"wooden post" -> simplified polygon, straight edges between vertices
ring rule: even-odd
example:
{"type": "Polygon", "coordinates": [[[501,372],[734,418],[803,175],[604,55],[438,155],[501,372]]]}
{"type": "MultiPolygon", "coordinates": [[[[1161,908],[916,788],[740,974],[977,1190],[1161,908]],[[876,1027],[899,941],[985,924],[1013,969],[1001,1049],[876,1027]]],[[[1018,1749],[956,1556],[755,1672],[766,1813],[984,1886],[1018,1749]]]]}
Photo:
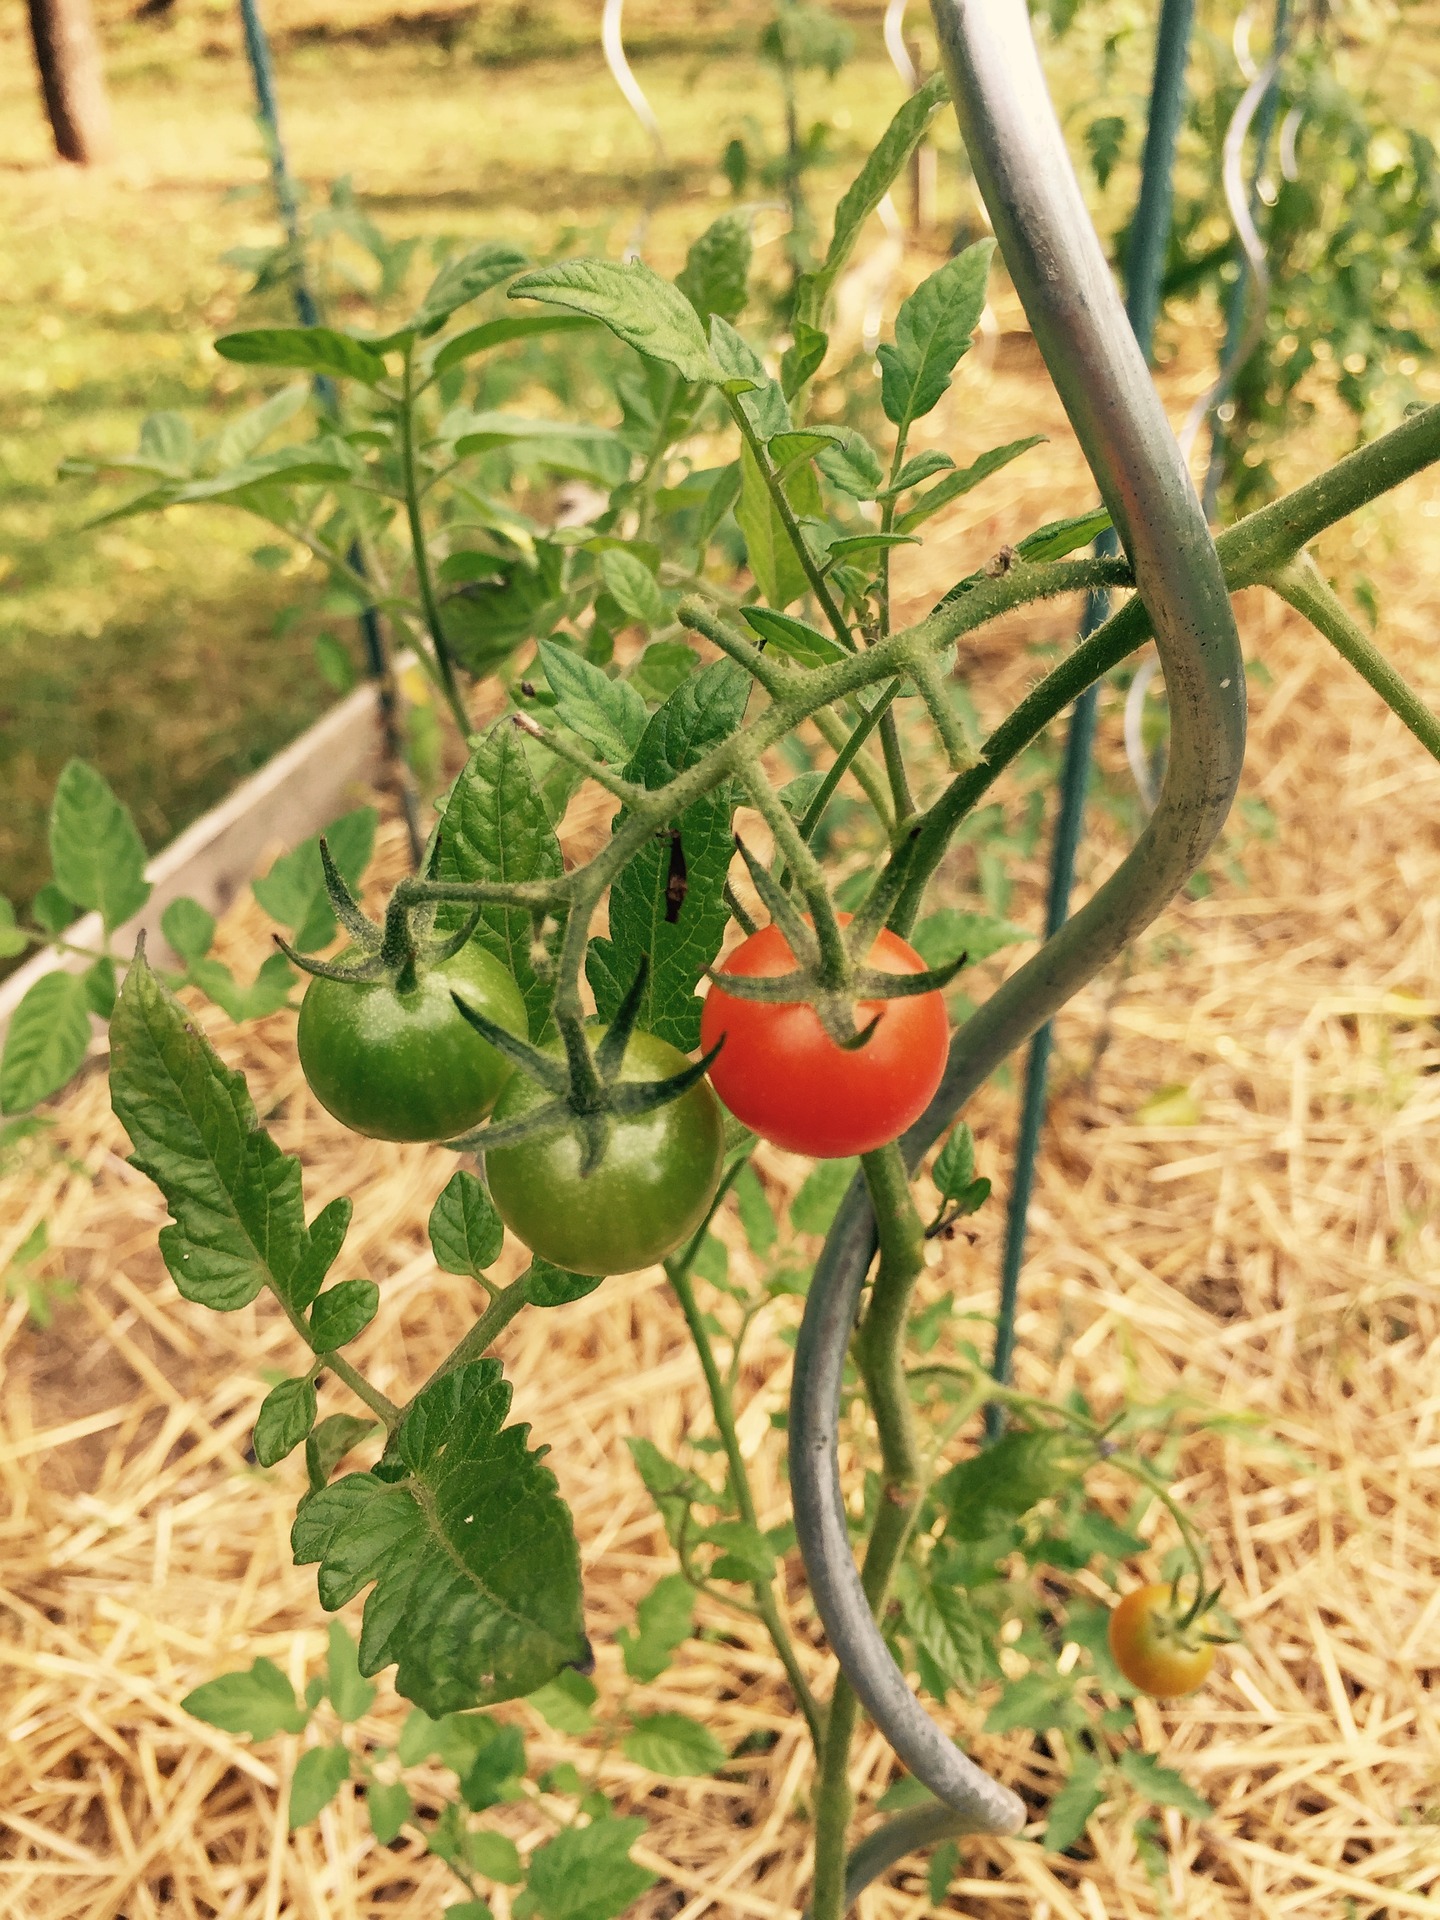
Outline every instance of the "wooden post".
{"type": "Polygon", "coordinates": [[[28,0],[29,17],[43,94],[58,153],[63,158],[84,166],[106,159],[112,150],[112,127],[100,52],[89,0],[28,0]]]}

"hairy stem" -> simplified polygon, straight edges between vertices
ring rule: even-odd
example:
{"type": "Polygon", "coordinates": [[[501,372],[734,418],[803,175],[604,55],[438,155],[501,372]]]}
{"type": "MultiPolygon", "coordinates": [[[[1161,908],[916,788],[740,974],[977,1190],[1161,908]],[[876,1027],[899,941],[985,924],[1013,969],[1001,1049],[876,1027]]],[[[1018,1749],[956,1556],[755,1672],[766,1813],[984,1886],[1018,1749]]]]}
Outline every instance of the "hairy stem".
{"type": "Polygon", "coordinates": [[[738,396],[727,395],[729,408],[760,472],[797,558],[800,562],[812,590],[840,644],[853,653],[855,643],[848,624],[804,538],[768,449],[758,436],[738,396]]]}

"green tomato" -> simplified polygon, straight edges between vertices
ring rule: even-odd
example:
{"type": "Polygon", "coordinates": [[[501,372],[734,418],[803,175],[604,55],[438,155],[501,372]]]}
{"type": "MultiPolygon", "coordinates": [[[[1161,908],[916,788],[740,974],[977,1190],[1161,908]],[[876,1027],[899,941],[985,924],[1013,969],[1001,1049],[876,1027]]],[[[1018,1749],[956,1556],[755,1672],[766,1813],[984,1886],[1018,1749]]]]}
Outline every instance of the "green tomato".
{"type": "MultiPolygon", "coordinates": [[[[693,1234],[705,1217],[722,1173],[724,1130],[722,1111],[707,1082],[701,1079],[676,1100],[643,1115],[615,1120],[609,1146],[599,1165],[585,1178],[580,1173],[581,1146],[574,1132],[493,1150],[486,1155],[486,1173],[493,1200],[504,1222],[535,1254],[566,1270],[587,1275],[625,1274],[658,1262],[693,1234]]],[[[619,1077],[625,1082],[660,1080],[679,1074],[689,1064],[679,1050],[653,1035],[632,1033],[619,1077]]],[[[494,1112],[495,1124],[520,1117],[553,1097],[520,1072],[506,1086],[494,1112]]],[[[561,1055],[558,1041],[546,1049],[561,1055]]]]}
{"type": "Polygon", "coordinates": [[[299,1016],[297,1045],[306,1080],[324,1107],[352,1130],[374,1138],[401,1141],[441,1141],[460,1135],[484,1119],[513,1070],[511,1063],[467,1024],[451,997],[455,992],[508,1031],[525,1038],[528,1024],[524,1001],[513,978],[496,958],[473,941],[445,961],[419,968],[415,988],[402,992],[387,981],[355,982],[314,977],[307,988],[299,1016]]]}

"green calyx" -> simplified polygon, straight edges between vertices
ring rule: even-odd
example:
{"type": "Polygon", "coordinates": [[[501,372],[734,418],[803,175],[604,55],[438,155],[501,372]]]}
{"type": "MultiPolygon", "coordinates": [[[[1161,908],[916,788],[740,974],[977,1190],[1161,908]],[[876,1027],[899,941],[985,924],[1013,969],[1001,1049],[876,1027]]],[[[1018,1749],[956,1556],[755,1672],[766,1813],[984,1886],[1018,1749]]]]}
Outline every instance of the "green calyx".
{"type": "Polygon", "coordinates": [[[505,1030],[456,993],[455,1006],[471,1027],[553,1098],[512,1121],[484,1126],[447,1143],[453,1150],[485,1152],[575,1131],[581,1140],[581,1177],[592,1174],[605,1156],[615,1121],[638,1117],[676,1101],[706,1075],[719,1050],[718,1046],[680,1073],[655,1081],[622,1082],[621,1070],[643,999],[649,970],[648,956],[642,956],[636,977],[599,1044],[592,1050],[582,1020],[556,1015],[566,1056],[564,1061],[505,1030]]]}
{"type": "MultiPolygon", "coordinates": [[[[383,924],[371,921],[361,910],[322,837],[319,846],[326,891],[336,918],[350,937],[356,958],[326,963],[300,953],[278,935],[272,936],[281,952],[302,971],[315,977],[353,983],[385,982],[401,993],[413,990],[421,970],[436,966],[460,952],[474,934],[482,910],[477,906],[457,932],[437,937],[434,927],[438,906],[434,901],[414,901],[405,881],[396,888],[387,907],[383,924]]],[[[427,863],[427,877],[434,877],[439,855],[438,837],[427,863]]]]}

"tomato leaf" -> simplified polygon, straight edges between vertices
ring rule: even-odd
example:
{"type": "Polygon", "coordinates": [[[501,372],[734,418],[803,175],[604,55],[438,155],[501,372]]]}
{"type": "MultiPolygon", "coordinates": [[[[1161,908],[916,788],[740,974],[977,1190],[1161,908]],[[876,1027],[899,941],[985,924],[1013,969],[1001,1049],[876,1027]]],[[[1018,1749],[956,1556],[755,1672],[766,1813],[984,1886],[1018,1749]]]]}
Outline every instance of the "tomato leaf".
{"type": "Polygon", "coordinates": [[[1046,435],[1032,435],[988,451],[966,468],[949,474],[915,502],[909,510],[897,517],[894,524],[897,532],[911,533],[939,509],[967,493],[984,480],[1036,445],[1044,443],[1046,435]]]}
{"type": "Polygon", "coordinates": [[[457,1170],[439,1196],[429,1216],[428,1231],[436,1262],[443,1271],[478,1279],[498,1257],[503,1245],[504,1227],[484,1185],[474,1174],[457,1170]]]}
{"type": "Polygon", "coordinates": [[[288,1826],[292,1832],[316,1818],[331,1801],[350,1774],[350,1755],[342,1745],[309,1747],[300,1757],[291,1780],[288,1811],[288,1826]]]}
{"type": "Polygon", "coordinates": [[[691,1507],[697,1503],[714,1505],[715,1493],[697,1476],[667,1457],[650,1440],[637,1436],[628,1436],[625,1441],[637,1469],[659,1512],[672,1545],[677,1544],[691,1507]]]}
{"type": "Polygon", "coordinates": [[[65,895],[79,906],[100,912],[107,930],[112,931],[144,906],[152,890],[144,875],[146,852],[131,815],[98,771],[82,760],[72,759],[61,772],[52,803],[49,825],[50,850],[55,881],[65,895]]]}
{"type": "Polygon", "coordinates": [[[1008,1684],[985,1718],[984,1729],[987,1733],[1001,1733],[1023,1728],[1038,1732],[1053,1728],[1070,1729],[1085,1723],[1085,1716],[1075,1700],[1073,1683],[1066,1677],[1035,1670],[1008,1684]]]}
{"type": "Polygon", "coordinates": [[[563,723],[591,745],[610,764],[620,764],[630,760],[650,719],[643,697],[626,681],[612,678],[568,648],[542,638],[538,650],[546,681],[556,700],[556,710],[563,723]]]}
{"type": "Polygon", "coordinates": [[[933,1495],[948,1514],[948,1531],[957,1539],[979,1540],[1026,1512],[1040,1501],[1061,1491],[1076,1479],[1075,1443],[1067,1436],[1041,1432],[1014,1432],[949,1470],[934,1486],[933,1495]]]}
{"type": "Polygon", "coordinates": [[[827,1231],[859,1166],[858,1158],[818,1161],[791,1203],[790,1214],[792,1224],[798,1232],[821,1235],[827,1231]]]}
{"type": "Polygon", "coordinates": [[[353,378],[373,387],[385,378],[386,366],[382,356],[353,336],[322,327],[289,327],[247,330],[223,336],[214,342],[216,353],[232,362],[285,367],[333,376],[353,378]]]}
{"type": "Polygon", "coordinates": [[[503,1426],[512,1395],[497,1361],[485,1360],[460,1366],[420,1391],[392,1439],[386,1472],[403,1471],[399,1480],[358,1472],[306,1497],[296,1516],[291,1540],[297,1565],[319,1563],[320,1602],[334,1610],[368,1586],[358,1663],[366,1676],[396,1662],[398,1690],[435,1716],[529,1693],[590,1654],[581,1622],[579,1561],[573,1526],[551,1472],[527,1446],[528,1426],[503,1426]]]}
{"type": "Polygon", "coordinates": [[[0,1110],[9,1115],[21,1114],[64,1086],[83,1065],[90,1039],[89,1006],[84,977],[58,968],[40,976],[25,993],[9,1022],[0,1063],[0,1110]]]}
{"type": "Polygon", "coordinates": [[[714,221],[690,247],[684,267],[674,282],[695,309],[703,326],[717,313],[730,322],[738,318],[747,303],[749,274],[753,248],[750,219],[744,212],[727,212],[714,221]]]}
{"type": "Polygon", "coordinates": [[[192,1716],[231,1733],[245,1733],[258,1740],[272,1737],[278,1733],[301,1733],[310,1715],[297,1701],[289,1679],[270,1661],[260,1656],[247,1671],[223,1675],[191,1691],[179,1704],[192,1716]]]}
{"type": "Polygon", "coordinates": [[[530,1858],[527,1892],[542,1920],[612,1920],[627,1911],[656,1880],[656,1874],[630,1860],[630,1849],[645,1831],[645,1822],[638,1818],[597,1819],[584,1828],[570,1827],[536,1849],[530,1858]]]}
{"type": "Polygon", "coordinates": [[[842,649],[833,639],[798,618],[764,607],[748,606],[741,609],[744,619],[761,638],[780,652],[809,668],[830,664],[843,657],[842,649]]]}
{"type": "MultiPolygon", "coordinates": [[[[515,727],[502,720],[481,741],[452,789],[439,823],[440,849],[437,878],[448,881],[556,879],[564,871],[560,848],[515,727]]],[[[541,1039],[548,1025],[551,986],[537,974],[531,955],[532,925],[528,911],[490,904],[483,909],[475,936],[512,974],[526,1003],[532,1039],[541,1039]]],[[[440,916],[441,925],[461,925],[464,912],[453,910],[440,916]]]]}
{"type": "Polygon", "coordinates": [[[256,1421],[253,1442],[256,1459],[262,1467],[274,1466],[307,1437],[313,1427],[316,1415],[316,1393],[312,1381],[302,1378],[282,1380],[264,1398],[256,1421]]]}
{"type": "Polygon", "coordinates": [[[528,1697],[528,1702],[554,1730],[575,1736],[589,1732],[593,1722],[593,1709],[598,1696],[596,1687],[585,1675],[568,1669],[528,1697]]]}
{"type": "Polygon", "coordinates": [[[667,1669],[676,1650],[693,1632],[695,1589],[682,1574],[665,1575],[638,1605],[635,1630],[623,1627],[616,1634],[628,1677],[642,1683],[652,1683],[667,1669]]]}
{"type": "MultiPolygon", "coordinates": [[[[267,874],[252,882],[252,892],[263,910],[293,933],[292,943],[299,951],[309,953],[329,944],[336,934],[336,921],[329,902],[319,848],[320,834],[307,839],[276,860],[267,874]]],[[[324,831],[327,848],[350,889],[357,891],[371,855],[378,816],[375,808],[366,806],[333,820],[324,831]]]]}
{"type": "Polygon", "coordinates": [[[300,1162],[282,1152],[259,1122],[242,1075],[226,1067],[175,996],[163,986],[141,954],[127,972],[111,1027],[111,1103],[135,1146],[132,1163],[161,1189],[175,1222],[159,1233],[160,1251],[182,1296],[222,1312],[245,1306],[268,1284],[292,1311],[302,1311],[316,1295],[349,1216],[348,1202],[333,1204],[316,1219],[314,1235],[305,1227],[300,1162]]]}
{"type": "Polygon", "coordinates": [[[413,1811],[410,1794],[402,1782],[384,1783],[372,1781],[367,1785],[366,1802],[372,1833],[380,1846],[388,1847],[396,1840],[413,1811]]]}
{"type": "Polygon", "coordinates": [[[662,625],[666,618],[666,607],[654,574],[636,554],[622,547],[603,550],[599,558],[600,571],[607,590],[628,618],[651,627],[662,625]]]}
{"type": "Polygon", "coordinates": [[[1070,1776],[1050,1804],[1043,1843],[1048,1852],[1064,1853],[1080,1839],[1090,1818],[1106,1797],[1102,1769],[1094,1759],[1085,1757],[1076,1762],[1070,1776]]]}
{"type": "Polygon", "coordinates": [[[1048,523],[1025,537],[1017,544],[1017,551],[1023,559],[1033,562],[1054,561],[1090,544],[1098,535],[1110,529],[1112,522],[1108,510],[1102,507],[1080,515],[1048,523]]]}
{"type": "Polygon", "coordinates": [[[538,1257],[534,1257],[525,1279],[527,1304],[544,1308],[563,1306],[586,1296],[602,1285],[602,1276],[577,1274],[560,1268],[538,1257]]]}
{"type": "Polygon", "coordinates": [[[831,241],[820,268],[802,276],[796,288],[795,320],[819,326],[826,302],[866,223],[901,172],[929,124],[949,96],[944,76],[937,73],[903,103],[836,208],[831,241]]]}
{"type": "Polygon", "coordinates": [[[1128,1783],[1144,1798],[1158,1805],[1172,1807],[1192,1818],[1202,1820],[1210,1817],[1215,1812],[1210,1802],[1189,1786],[1179,1773],[1160,1764],[1154,1756],[1141,1751],[1127,1750],[1119,1755],[1118,1766],[1128,1783]]]}
{"type": "Polygon", "coordinates": [[[543,300],[594,316],[630,347],[673,368],[686,380],[716,384],[722,376],[710,352],[697,310],[683,292],[638,260],[624,265],[601,259],[583,259],[559,263],[524,275],[510,286],[507,297],[543,300]]]}
{"type": "Polygon", "coordinates": [[[326,1691],[338,1717],[347,1724],[358,1720],[368,1711],[375,1698],[376,1689],[360,1675],[355,1642],[340,1619],[332,1619],[329,1626],[326,1691]]]}
{"type": "Polygon", "coordinates": [[[492,241],[483,244],[442,267],[409,324],[421,336],[434,332],[458,309],[522,270],[527,263],[527,257],[511,244],[492,241]]]}
{"type": "Polygon", "coordinates": [[[925,1650],[947,1680],[973,1688],[995,1675],[995,1664],[989,1653],[985,1633],[966,1594],[961,1589],[931,1580],[925,1572],[910,1563],[903,1563],[896,1576],[896,1590],[906,1625],[917,1644],[925,1650]]]}
{"type": "MultiPolygon", "coordinates": [[[[651,839],[621,873],[609,894],[609,937],[593,940],[587,954],[587,974],[602,1021],[613,1018],[646,955],[650,967],[637,1025],[688,1052],[698,1041],[701,1008],[694,989],[720,949],[727,917],[724,890],[733,853],[732,820],[736,789],[729,782],[686,807],[673,822],[684,857],[685,890],[677,914],[669,897],[673,847],[668,837],[651,839]]],[[[720,660],[686,680],[653,715],[625,772],[627,779],[650,790],[664,786],[740,727],[752,683],[741,667],[720,660]]],[[[622,808],[616,826],[628,817],[622,808]]]]}
{"type": "Polygon", "coordinates": [[[554,315],[506,315],[481,324],[449,339],[435,352],[432,371],[437,377],[476,354],[517,339],[586,329],[596,324],[585,315],[558,314],[554,315]]]}
{"type": "Polygon", "coordinates": [[[162,914],[161,929],[164,937],[176,954],[188,962],[201,959],[208,953],[213,942],[216,926],[215,918],[196,901],[186,896],[168,902],[162,914]]]}
{"type": "Polygon", "coordinates": [[[707,1727],[684,1714],[669,1711],[636,1719],[621,1744],[626,1758],[650,1771],[669,1777],[691,1777],[713,1773],[728,1757],[725,1749],[707,1727]]]}
{"type": "Polygon", "coordinates": [[[367,1278],[344,1281],[322,1293],[315,1300],[310,1311],[310,1329],[316,1352],[331,1352],[353,1340],[375,1316],[379,1302],[379,1287],[367,1278]]]}
{"type": "Polygon", "coordinates": [[[914,421],[932,410],[951,383],[952,370],[968,349],[985,304],[987,276],[995,242],[987,238],[972,245],[926,278],[902,304],[897,315],[894,342],[881,344],[876,353],[882,369],[882,405],[888,418],[905,433],[914,421]]]}
{"type": "Polygon", "coordinates": [[[340,1461],[365,1437],[376,1430],[379,1423],[374,1420],[343,1413],[329,1416],[317,1424],[306,1441],[306,1460],[311,1490],[324,1486],[340,1461]]]}
{"type": "Polygon", "coordinates": [[[30,943],[26,935],[19,929],[13,904],[5,895],[0,895],[0,959],[12,958],[24,952],[30,943]]]}

